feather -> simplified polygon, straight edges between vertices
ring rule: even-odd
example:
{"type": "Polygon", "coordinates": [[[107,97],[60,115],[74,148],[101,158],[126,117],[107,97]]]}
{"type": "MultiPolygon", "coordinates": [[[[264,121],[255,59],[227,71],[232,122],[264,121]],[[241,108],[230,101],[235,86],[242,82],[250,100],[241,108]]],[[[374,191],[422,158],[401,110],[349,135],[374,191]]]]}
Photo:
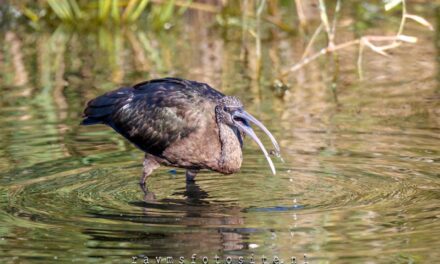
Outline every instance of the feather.
{"type": "Polygon", "coordinates": [[[209,101],[214,104],[225,95],[213,89],[207,84],[175,78],[165,78],[152,80],[137,84],[132,87],[118,89],[107,93],[92,100],[88,103],[84,113],[83,125],[102,123],[108,125],[142,150],[148,153],[159,156],[171,144],[188,136],[199,128],[201,120],[206,117],[205,111],[213,111],[205,101],[209,101]]]}

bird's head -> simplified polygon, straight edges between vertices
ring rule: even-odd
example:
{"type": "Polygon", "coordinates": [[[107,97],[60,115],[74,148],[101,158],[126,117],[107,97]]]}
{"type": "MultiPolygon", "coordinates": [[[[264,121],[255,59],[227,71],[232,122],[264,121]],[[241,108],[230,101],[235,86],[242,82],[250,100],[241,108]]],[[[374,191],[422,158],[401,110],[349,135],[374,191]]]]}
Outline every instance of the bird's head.
{"type": "Polygon", "coordinates": [[[276,174],[275,168],[271,159],[267,151],[264,146],[251,127],[249,123],[253,123],[265,132],[272,142],[275,148],[275,152],[279,157],[280,148],[277,142],[273,136],[267,128],[259,121],[251,115],[244,110],[243,105],[239,99],[235,97],[231,96],[226,96],[221,99],[216,107],[217,122],[221,122],[231,127],[238,129],[240,132],[249,136],[256,142],[264,154],[269,164],[273,174],[276,174]]]}

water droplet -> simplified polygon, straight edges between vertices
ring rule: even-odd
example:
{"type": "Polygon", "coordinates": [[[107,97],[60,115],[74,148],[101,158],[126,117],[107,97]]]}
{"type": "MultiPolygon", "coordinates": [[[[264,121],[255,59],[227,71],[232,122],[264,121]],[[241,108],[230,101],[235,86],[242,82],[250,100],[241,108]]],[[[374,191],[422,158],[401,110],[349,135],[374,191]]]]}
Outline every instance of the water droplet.
{"type": "Polygon", "coordinates": [[[252,248],[257,248],[260,246],[257,244],[251,243],[250,245],[249,243],[249,248],[254,249],[252,248]]]}

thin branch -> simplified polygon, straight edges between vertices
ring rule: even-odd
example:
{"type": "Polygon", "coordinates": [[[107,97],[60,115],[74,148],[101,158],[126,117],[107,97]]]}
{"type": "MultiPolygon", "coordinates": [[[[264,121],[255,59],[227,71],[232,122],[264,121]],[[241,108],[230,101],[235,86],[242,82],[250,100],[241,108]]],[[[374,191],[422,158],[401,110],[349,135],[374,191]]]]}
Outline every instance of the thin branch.
{"type": "Polygon", "coordinates": [[[334,45],[334,43],[336,32],[337,19],[341,8],[341,2],[342,1],[338,0],[336,4],[335,11],[333,17],[332,25],[330,33],[329,45],[334,45]]]}
{"type": "Polygon", "coordinates": [[[373,44],[366,38],[361,38],[361,46],[362,44],[368,47],[375,52],[384,56],[388,56],[390,55],[386,53],[382,47],[378,47],[373,44]]]}
{"type": "Polygon", "coordinates": [[[334,35],[336,31],[336,26],[339,13],[341,9],[341,2],[342,1],[338,0],[336,4],[335,11],[332,23],[332,28],[331,30],[334,35]]]}
{"type": "Polygon", "coordinates": [[[337,45],[332,47],[328,46],[322,49],[318,52],[310,56],[306,57],[302,59],[296,64],[291,67],[286,71],[281,74],[281,77],[284,77],[291,72],[294,72],[313,61],[320,57],[320,56],[346,48],[350,46],[356,45],[361,43],[369,48],[373,51],[382,55],[389,55],[384,52],[384,50],[390,49],[398,46],[401,43],[395,43],[396,41],[411,42],[410,40],[402,37],[406,35],[394,36],[380,36],[371,35],[367,36],[364,36],[360,38],[337,45]],[[387,45],[381,46],[376,46],[371,42],[381,42],[383,41],[391,41],[392,43],[387,45]]]}
{"type": "Polygon", "coordinates": [[[256,48],[257,58],[260,59],[261,57],[261,16],[265,6],[266,2],[265,0],[260,0],[260,3],[257,8],[256,13],[256,19],[257,17],[256,24],[257,24],[256,27],[256,48]]]}
{"type": "Polygon", "coordinates": [[[305,26],[306,24],[306,15],[305,17],[303,6],[301,0],[295,0],[296,7],[297,13],[300,23],[301,26],[305,26]]]}
{"type": "MultiPolygon", "coordinates": [[[[330,28],[324,0],[319,0],[319,4],[321,19],[322,22],[313,35],[302,56],[299,62],[290,67],[289,69],[281,73],[281,78],[285,77],[288,73],[296,71],[323,55],[354,45],[359,44],[359,55],[357,63],[359,68],[358,70],[360,78],[362,79],[362,68],[361,70],[363,55],[363,51],[366,46],[373,51],[384,56],[389,56],[389,54],[384,51],[400,46],[402,42],[411,43],[417,43],[417,38],[412,36],[402,35],[407,18],[413,19],[417,22],[430,28],[433,27],[424,18],[414,15],[407,14],[406,1],[404,0],[401,1],[402,5],[402,17],[398,32],[392,36],[364,36],[360,38],[337,45],[334,44],[334,39],[335,35],[337,18],[340,8],[340,0],[338,0],[335,9],[335,14],[333,19],[331,28],[330,28]],[[312,45],[319,34],[322,30],[322,26],[325,28],[328,38],[327,47],[312,55],[307,56],[312,45]],[[384,45],[376,45],[372,42],[392,42],[384,45]]],[[[390,7],[385,6],[387,10],[394,7],[394,5],[390,7]]]]}
{"type": "Polygon", "coordinates": [[[361,42],[360,41],[359,48],[358,59],[357,64],[359,79],[362,80],[363,80],[363,76],[362,67],[363,56],[364,44],[361,42]]]}
{"type": "Polygon", "coordinates": [[[321,20],[323,24],[329,40],[331,39],[331,29],[329,23],[324,0],[319,0],[319,8],[321,20]]]}
{"type": "Polygon", "coordinates": [[[326,54],[357,44],[361,41],[358,39],[351,41],[343,43],[344,44],[337,45],[332,48],[328,47],[322,49],[318,52],[310,56],[303,59],[298,63],[294,65],[289,69],[281,74],[281,77],[284,77],[291,72],[294,72],[298,70],[304,66],[315,60],[319,57],[326,54]]]}
{"type": "Polygon", "coordinates": [[[302,61],[308,54],[317,37],[321,32],[323,27],[323,26],[322,22],[315,31],[310,40],[307,46],[306,47],[304,52],[301,58],[302,61]]]}
{"type": "Polygon", "coordinates": [[[400,24],[399,29],[397,33],[397,36],[399,36],[403,33],[404,27],[406,20],[407,11],[406,6],[406,1],[404,0],[402,0],[402,18],[400,24]]]}

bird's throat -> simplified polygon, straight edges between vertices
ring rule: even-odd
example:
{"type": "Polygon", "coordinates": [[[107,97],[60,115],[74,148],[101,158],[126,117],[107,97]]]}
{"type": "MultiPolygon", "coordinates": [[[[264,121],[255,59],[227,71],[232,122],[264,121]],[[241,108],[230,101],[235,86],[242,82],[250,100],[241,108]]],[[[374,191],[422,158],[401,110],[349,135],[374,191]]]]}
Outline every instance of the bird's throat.
{"type": "Polygon", "coordinates": [[[239,170],[241,166],[242,162],[242,141],[240,133],[239,133],[229,126],[223,123],[219,123],[218,128],[219,126],[219,138],[221,147],[221,151],[219,159],[219,166],[222,172],[227,173],[233,173],[239,170]]]}

